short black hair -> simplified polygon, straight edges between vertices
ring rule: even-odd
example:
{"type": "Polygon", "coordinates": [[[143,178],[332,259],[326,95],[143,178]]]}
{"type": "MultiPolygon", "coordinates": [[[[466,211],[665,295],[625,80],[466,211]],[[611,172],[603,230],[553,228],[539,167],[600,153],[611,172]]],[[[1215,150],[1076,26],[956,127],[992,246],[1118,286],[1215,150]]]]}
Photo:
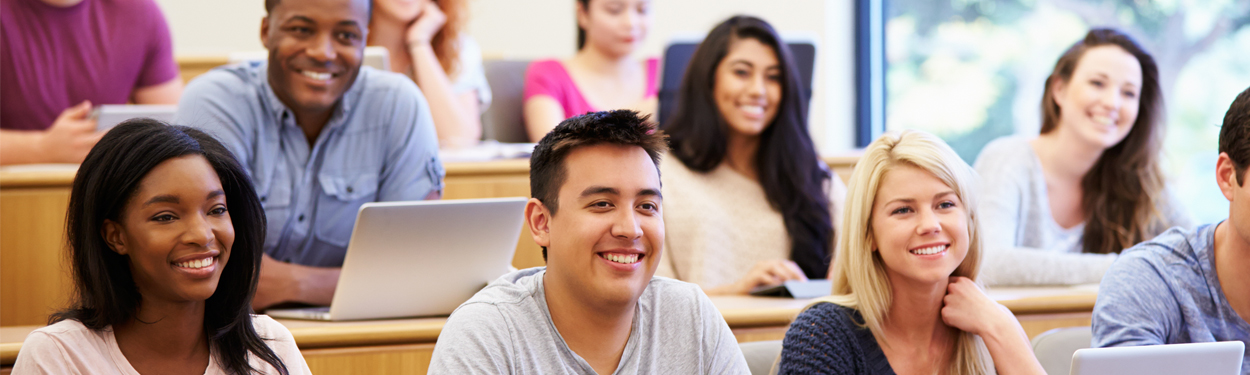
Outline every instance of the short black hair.
{"type": "Polygon", "coordinates": [[[67,214],[66,231],[74,293],[70,308],[52,315],[49,324],[70,318],[96,331],[128,322],[134,318],[142,297],[133,280],[128,256],[112,251],[102,235],[102,228],[106,220],[119,221],[143,178],[153,169],[167,160],[190,155],[203,157],[217,174],[223,189],[235,235],[228,263],[224,267],[215,293],[204,302],[203,328],[211,346],[218,351],[217,359],[228,373],[249,374],[256,370],[247,359],[250,353],[286,375],[287,367],[254,330],[250,306],[259,276],[266,225],[264,211],[246,171],[220,142],[203,132],[189,127],[167,125],[157,120],[141,118],[126,121],[107,132],[87,154],[73,181],[67,214]]]}
{"type": "MultiPolygon", "coordinates": [[[[532,154],[530,162],[530,194],[544,204],[554,216],[558,209],[558,193],[567,175],[563,162],[571,150],[581,147],[607,143],[607,144],[642,147],[658,168],[661,156],[667,150],[666,137],[649,119],[650,115],[640,116],[639,112],[631,110],[614,110],[587,113],[564,120],[538,142],[532,154]]],[[[543,256],[546,260],[546,248],[543,246],[543,256]]]]}
{"type": "Polygon", "coordinates": [[[1225,114],[1219,137],[1219,153],[1227,153],[1235,168],[1238,186],[1244,185],[1244,177],[1247,166],[1250,165],[1250,87],[1237,96],[1225,114]]]}
{"type": "MultiPolygon", "coordinates": [[[[282,1],[280,0],[265,0],[266,18],[270,15],[275,7],[282,1]]],[[[368,14],[366,21],[371,21],[373,5],[373,0],[368,0],[367,14],[368,14]]]]}

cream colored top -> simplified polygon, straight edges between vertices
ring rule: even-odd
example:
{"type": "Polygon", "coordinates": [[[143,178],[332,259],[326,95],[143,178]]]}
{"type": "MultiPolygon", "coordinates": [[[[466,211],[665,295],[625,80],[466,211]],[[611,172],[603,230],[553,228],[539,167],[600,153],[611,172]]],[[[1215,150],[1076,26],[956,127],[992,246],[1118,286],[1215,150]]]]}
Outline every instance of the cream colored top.
{"type": "MultiPolygon", "coordinates": [[[[790,259],[791,241],[780,212],[770,206],[761,184],[740,174],[723,163],[707,173],[692,171],[670,154],[661,161],[661,174],[665,231],[665,247],[656,275],[695,283],[706,289],[713,288],[732,283],[745,276],[755,264],[765,260],[790,259]]],[[[837,175],[833,173],[828,189],[830,194],[831,214],[835,230],[841,221],[841,210],[846,193],[846,187],[837,175]]]]}
{"type": "MultiPolygon", "coordinates": [[[[25,339],[13,369],[13,374],[113,374],[140,375],[131,365],[120,350],[111,326],[98,331],[90,329],[78,321],[69,319],[34,331],[25,339]]],[[[257,333],[282,361],[291,375],[302,375],[311,373],[291,334],[284,326],[265,315],[254,315],[252,321],[257,333]]],[[[260,374],[277,375],[277,371],[267,363],[253,355],[249,355],[248,360],[252,367],[258,369],[260,374]]],[[[216,350],[211,349],[211,356],[205,375],[226,375],[225,371],[218,362],[216,350]]]]}

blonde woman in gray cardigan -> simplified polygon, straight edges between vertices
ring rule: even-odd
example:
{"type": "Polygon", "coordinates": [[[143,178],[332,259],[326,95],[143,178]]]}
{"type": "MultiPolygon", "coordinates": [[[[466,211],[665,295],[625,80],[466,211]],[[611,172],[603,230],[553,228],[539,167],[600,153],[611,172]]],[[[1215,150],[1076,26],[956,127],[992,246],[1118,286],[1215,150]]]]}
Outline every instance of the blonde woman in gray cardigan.
{"type": "Polygon", "coordinates": [[[1098,282],[1121,250],[1153,237],[1173,226],[1191,226],[1191,220],[1166,190],[1159,163],[1162,111],[1157,69],[1154,59],[1128,36],[1112,29],[1095,29],[1061,56],[1048,80],[1042,101],[1043,117],[1041,133],[1037,138],[1009,137],[989,143],[974,164],[986,187],[982,210],[986,225],[987,250],[982,278],[989,285],[1081,284],[1098,282]]]}
{"type": "Polygon", "coordinates": [[[825,278],[832,251],[835,222],[846,189],[819,159],[807,130],[807,106],[790,53],[770,25],[756,17],[735,16],[715,27],[694,53],[683,82],[676,113],[662,127],[670,135],[671,153],[660,165],[665,201],[666,250],[656,274],[699,284],[709,294],[745,294],[754,288],[794,279],[825,278]]]}

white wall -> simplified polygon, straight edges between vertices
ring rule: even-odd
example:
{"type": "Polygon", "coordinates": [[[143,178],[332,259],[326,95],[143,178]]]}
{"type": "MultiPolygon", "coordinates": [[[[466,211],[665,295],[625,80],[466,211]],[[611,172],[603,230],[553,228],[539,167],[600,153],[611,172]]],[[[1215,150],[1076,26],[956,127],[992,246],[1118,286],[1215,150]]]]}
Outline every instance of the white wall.
{"type": "MultiPolygon", "coordinates": [[[[817,42],[819,50],[811,110],[811,128],[813,136],[823,153],[838,152],[852,147],[854,132],[853,0],[795,0],[773,1],[749,0],[652,0],[654,21],[642,52],[649,56],[659,56],[668,40],[679,35],[703,35],[717,23],[734,14],[749,14],[764,18],[784,34],[812,36],[817,42]]],[[[469,32],[480,44],[486,57],[522,59],[569,56],[575,52],[576,30],[574,18],[575,0],[471,0],[469,32]]],[[[156,0],[164,11],[174,36],[175,53],[179,55],[220,55],[235,51],[262,49],[259,39],[260,20],[264,15],[263,0],[156,0]]]]}

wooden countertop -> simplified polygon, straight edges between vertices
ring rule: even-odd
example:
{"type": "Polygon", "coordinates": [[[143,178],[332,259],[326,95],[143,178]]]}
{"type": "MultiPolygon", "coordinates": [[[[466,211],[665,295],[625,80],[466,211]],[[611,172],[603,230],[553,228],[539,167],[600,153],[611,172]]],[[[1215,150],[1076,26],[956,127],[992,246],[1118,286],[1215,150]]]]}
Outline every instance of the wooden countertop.
{"type": "MultiPolygon", "coordinates": [[[[300,349],[419,343],[434,343],[446,321],[445,317],[342,322],[278,320],[290,330],[300,349]]],[[[1092,311],[1098,285],[1082,285],[1069,287],[1020,287],[991,289],[988,294],[1018,315],[1092,311]]],[[[741,296],[713,296],[712,300],[731,328],[775,327],[788,325],[802,309],[814,300],[802,299],[741,296]]],[[[14,363],[22,342],[29,333],[41,326],[0,327],[0,365],[9,366],[14,363]]]]}

